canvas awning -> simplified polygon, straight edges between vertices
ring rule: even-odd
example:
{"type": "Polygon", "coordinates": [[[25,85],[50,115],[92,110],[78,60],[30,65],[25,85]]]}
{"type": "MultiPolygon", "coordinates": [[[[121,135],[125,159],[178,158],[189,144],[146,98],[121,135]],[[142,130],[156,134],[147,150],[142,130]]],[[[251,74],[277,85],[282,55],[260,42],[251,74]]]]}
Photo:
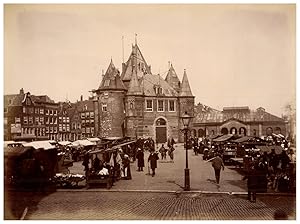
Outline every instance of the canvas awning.
{"type": "Polygon", "coordinates": [[[26,147],[33,147],[35,149],[39,149],[41,148],[45,150],[57,148],[48,141],[33,141],[35,142],[24,143],[23,146],[26,147]]]}
{"type": "Polygon", "coordinates": [[[27,147],[19,146],[17,147],[4,147],[4,156],[7,157],[17,157],[23,154],[29,150],[31,148],[27,147]]]}
{"type": "Polygon", "coordinates": [[[135,141],[130,141],[128,142],[127,142],[113,146],[113,148],[117,148],[120,147],[131,144],[137,142],[135,141]]]}
{"type": "Polygon", "coordinates": [[[257,146],[258,149],[260,149],[260,152],[265,152],[270,153],[272,149],[275,149],[275,153],[278,154],[280,154],[282,151],[284,149],[280,146],[274,145],[276,146],[257,146]]]}
{"type": "Polygon", "coordinates": [[[88,141],[92,142],[96,142],[100,141],[100,139],[96,137],[92,138],[87,138],[88,141]]]}
{"type": "Polygon", "coordinates": [[[75,146],[90,146],[97,145],[95,143],[88,140],[78,140],[74,142],[70,145],[75,146]]]}
{"type": "Polygon", "coordinates": [[[68,141],[61,141],[57,143],[60,145],[65,146],[72,144],[72,142],[68,141]]]}
{"type": "Polygon", "coordinates": [[[230,139],[235,135],[231,134],[226,134],[228,135],[224,135],[219,137],[215,139],[212,140],[218,142],[226,141],[230,139]]]}

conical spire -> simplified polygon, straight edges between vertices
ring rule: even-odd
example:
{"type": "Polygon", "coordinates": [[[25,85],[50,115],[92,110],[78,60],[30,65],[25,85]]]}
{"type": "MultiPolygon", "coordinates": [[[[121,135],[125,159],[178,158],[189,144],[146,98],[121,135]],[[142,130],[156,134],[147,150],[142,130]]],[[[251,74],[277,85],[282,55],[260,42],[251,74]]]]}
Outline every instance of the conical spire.
{"type": "Polygon", "coordinates": [[[136,71],[137,77],[140,78],[144,76],[146,74],[151,74],[150,66],[148,66],[137,44],[133,45],[132,46],[132,51],[128,60],[124,66],[121,77],[123,81],[130,81],[133,73],[134,72],[136,71]]]}
{"type": "Polygon", "coordinates": [[[179,92],[180,88],[180,81],[176,73],[174,67],[173,69],[172,63],[171,65],[168,72],[166,77],[165,80],[166,82],[178,92],[179,92]]]}
{"type": "Polygon", "coordinates": [[[127,95],[141,95],[142,93],[141,89],[137,76],[136,72],[133,72],[129,85],[127,95]]]}
{"type": "Polygon", "coordinates": [[[105,74],[102,79],[99,89],[100,90],[110,90],[112,89],[125,90],[126,88],[120,77],[118,69],[116,69],[113,63],[112,58],[111,61],[105,74]]]}
{"type": "Polygon", "coordinates": [[[186,70],[184,70],[184,73],[182,82],[179,94],[180,97],[189,97],[194,95],[192,94],[188,79],[187,77],[186,70]]]}

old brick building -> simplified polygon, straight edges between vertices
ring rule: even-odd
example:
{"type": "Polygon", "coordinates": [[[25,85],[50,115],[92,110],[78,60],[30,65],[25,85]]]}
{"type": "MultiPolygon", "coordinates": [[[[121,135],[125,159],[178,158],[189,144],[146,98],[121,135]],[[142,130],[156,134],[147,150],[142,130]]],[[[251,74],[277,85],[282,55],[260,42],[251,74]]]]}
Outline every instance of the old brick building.
{"type": "Polygon", "coordinates": [[[171,136],[175,139],[182,141],[183,136],[180,131],[182,124],[180,118],[186,110],[192,117],[194,108],[194,97],[191,90],[187,76],[186,71],[184,71],[182,82],[181,83],[172,65],[170,67],[165,80],[158,74],[156,75],[152,74],[151,69],[144,58],[137,44],[132,47],[132,51],[127,62],[122,64],[122,74],[117,70],[112,61],[103,77],[99,88],[93,91],[95,95],[94,105],[95,109],[95,131],[97,136],[119,137],[123,136],[140,137],[152,137],[157,142],[161,143],[166,142],[168,137],[171,136]]]}
{"type": "Polygon", "coordinates": [[[22,88],[18,94],[6,95],[4,97],[4,140],[18,140],[57,139],[58,129],[58,104],[45,95],[38,96],[32,95],[28,92],[26,94],[22,88]]]}

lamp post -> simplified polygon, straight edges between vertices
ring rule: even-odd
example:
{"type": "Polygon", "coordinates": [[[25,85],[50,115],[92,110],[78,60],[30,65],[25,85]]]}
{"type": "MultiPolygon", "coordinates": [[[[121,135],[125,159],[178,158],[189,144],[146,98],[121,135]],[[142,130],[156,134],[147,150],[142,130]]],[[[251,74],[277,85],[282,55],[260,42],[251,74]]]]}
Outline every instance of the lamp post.
{"type": "Polygon", "coordinates": [[[184,115],[181,117],[184,128],[183,129],[184,134],[184,138],[186,154],[186,166],[184,170],[185,175],[184,188],[185,191],[189,191],[190,189],[190,177],[188,165],[188,151],[187,140],[187,136],[189,129],[189,124],[192,118],[192,117],[188,115],[186,111],[185,111],[184,115]]]}

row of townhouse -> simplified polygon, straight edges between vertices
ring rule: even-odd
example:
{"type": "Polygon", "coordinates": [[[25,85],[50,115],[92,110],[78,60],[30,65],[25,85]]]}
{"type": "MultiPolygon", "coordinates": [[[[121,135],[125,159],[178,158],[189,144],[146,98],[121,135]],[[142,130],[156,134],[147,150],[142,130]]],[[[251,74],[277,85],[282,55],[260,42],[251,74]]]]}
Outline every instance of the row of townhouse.
{"type": "Polygon", "coordinates": [[[4,140],[15,140],[20,141],[25,140],[47,140],[45,139],[61,141],[72,140],[72,141],[87,137],[94,137],[94,114],[93,101],[91,100],[79,101],[75,103],[65,102],[61,102],[57,103],[52,100],[46,95],[31,95],[28,91],[26,94],[22,88],[18,94],[4,95],[4,140]]]}

